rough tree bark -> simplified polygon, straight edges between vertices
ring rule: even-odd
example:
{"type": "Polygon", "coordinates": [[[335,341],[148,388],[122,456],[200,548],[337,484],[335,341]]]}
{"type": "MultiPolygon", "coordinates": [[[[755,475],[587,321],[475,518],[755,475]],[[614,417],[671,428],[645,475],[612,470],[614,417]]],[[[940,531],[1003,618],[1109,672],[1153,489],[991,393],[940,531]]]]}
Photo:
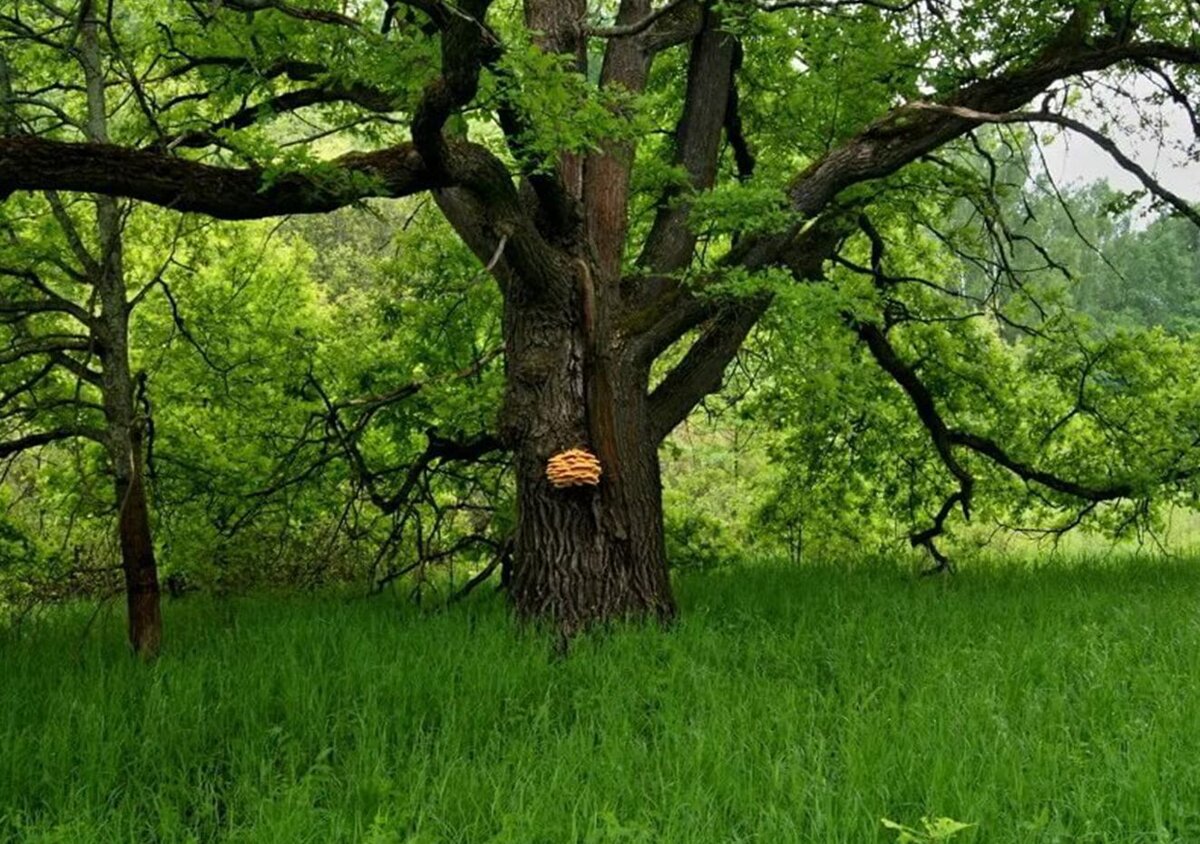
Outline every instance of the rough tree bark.
{"type": "Polygon", "coordinates": [[[596,620],[643,614],[666,620],[674,615],[664,544],[657,439],[653,438],[645,399],[648,371],[621,337],[606,329],[597,312],[593,269],[580,259],[575,276],[547,294],[530,301],[511,301],[506,317],[507,393],[502,422],[503,436],[516,455],[518,516],[512,596],[519,613],[528,618],[550,618],[567,634],[596,620]],[[554,489],[545,476],[547,459],[561,450],[587,446],[600,458],[604,473],[600,486],[554,489]]]}

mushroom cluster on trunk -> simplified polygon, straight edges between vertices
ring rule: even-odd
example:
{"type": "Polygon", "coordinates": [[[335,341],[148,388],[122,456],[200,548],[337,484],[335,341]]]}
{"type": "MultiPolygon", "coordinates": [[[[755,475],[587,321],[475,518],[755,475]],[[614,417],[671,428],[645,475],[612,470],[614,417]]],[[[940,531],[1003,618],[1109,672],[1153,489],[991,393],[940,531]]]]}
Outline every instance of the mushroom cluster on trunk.
{"type": "Polygon", "coordinates": [[[587,449],[575,448],[557,453],[549,459],[546,469],[546,478],[557,489],[580,486],[598,486],[603,471],[599,459],[587,449]]]}

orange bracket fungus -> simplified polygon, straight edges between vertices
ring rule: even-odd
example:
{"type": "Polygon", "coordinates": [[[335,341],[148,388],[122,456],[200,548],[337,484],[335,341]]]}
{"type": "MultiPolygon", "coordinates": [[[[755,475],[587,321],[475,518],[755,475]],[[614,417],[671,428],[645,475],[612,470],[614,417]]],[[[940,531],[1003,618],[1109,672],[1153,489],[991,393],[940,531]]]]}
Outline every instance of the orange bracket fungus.
{"type": "Polygon", "coordinates": [[[559,489],[582,486],[595,486],[599,485],[602,468],[599,459],[587,449],[574,448],[557,453],[547,461],[546,476],[552,486],[559,489]]]}

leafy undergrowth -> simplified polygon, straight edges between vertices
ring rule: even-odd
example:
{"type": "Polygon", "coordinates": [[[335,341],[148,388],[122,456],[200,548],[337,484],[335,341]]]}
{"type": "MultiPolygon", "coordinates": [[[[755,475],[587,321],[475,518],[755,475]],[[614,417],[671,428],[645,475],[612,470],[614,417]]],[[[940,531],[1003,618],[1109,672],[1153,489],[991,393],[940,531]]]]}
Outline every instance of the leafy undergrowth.
{"type": "Polygon", "coordinates": [[[896,569],[754,567],[687,575],[679,580],[683,619],[673,632],[634,628],[588,637],[558,660],[543,637],[514,629],[501,602],[487,595],[442,613],[422,614],[397,601],[323,597],[218,601],[191,597],[168,607],[169,652],[154,666],[137,665],[123,651],[119,613],[105,614],[81,640],[86,615],[65,614],[0,637],[0,840],[84,842],[136,841],[659,842],[895,842],[899,825],[924,835],[926,819],[955,819],[957,842],[1196,841],[1200,831],[1200,564],[1129,560],[1035,572],[1001,567],[968,571],[952,579],[919,581],[896,569]]]}

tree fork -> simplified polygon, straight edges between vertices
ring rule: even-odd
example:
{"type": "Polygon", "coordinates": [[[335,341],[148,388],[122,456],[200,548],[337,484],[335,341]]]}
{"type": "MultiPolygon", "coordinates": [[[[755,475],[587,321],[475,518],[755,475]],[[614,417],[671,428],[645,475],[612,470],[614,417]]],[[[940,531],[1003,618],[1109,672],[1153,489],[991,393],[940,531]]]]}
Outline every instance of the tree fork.
{"type": "Polygon", "coordinates": [[[572,262],[573,284],[563,284],[552,299],[509,305],[507,432],[516,454],[518,515],[512,597],[520,617],[549,620],[566,636],[611,619],[652,617],[666,622],[676,613],[667,570],[656,438],[652,436],[645,397],[649,372],[611,330],[609,289],[597,290],[592,267],[582,258],[572,262]],[[600,457],[604,473],[598,487],[554,488],[545,477],[546,460],[561,450],[587,445],[600,457]],[[554,321],[544,319],[547,308],[571,315],[554,321]]]}

